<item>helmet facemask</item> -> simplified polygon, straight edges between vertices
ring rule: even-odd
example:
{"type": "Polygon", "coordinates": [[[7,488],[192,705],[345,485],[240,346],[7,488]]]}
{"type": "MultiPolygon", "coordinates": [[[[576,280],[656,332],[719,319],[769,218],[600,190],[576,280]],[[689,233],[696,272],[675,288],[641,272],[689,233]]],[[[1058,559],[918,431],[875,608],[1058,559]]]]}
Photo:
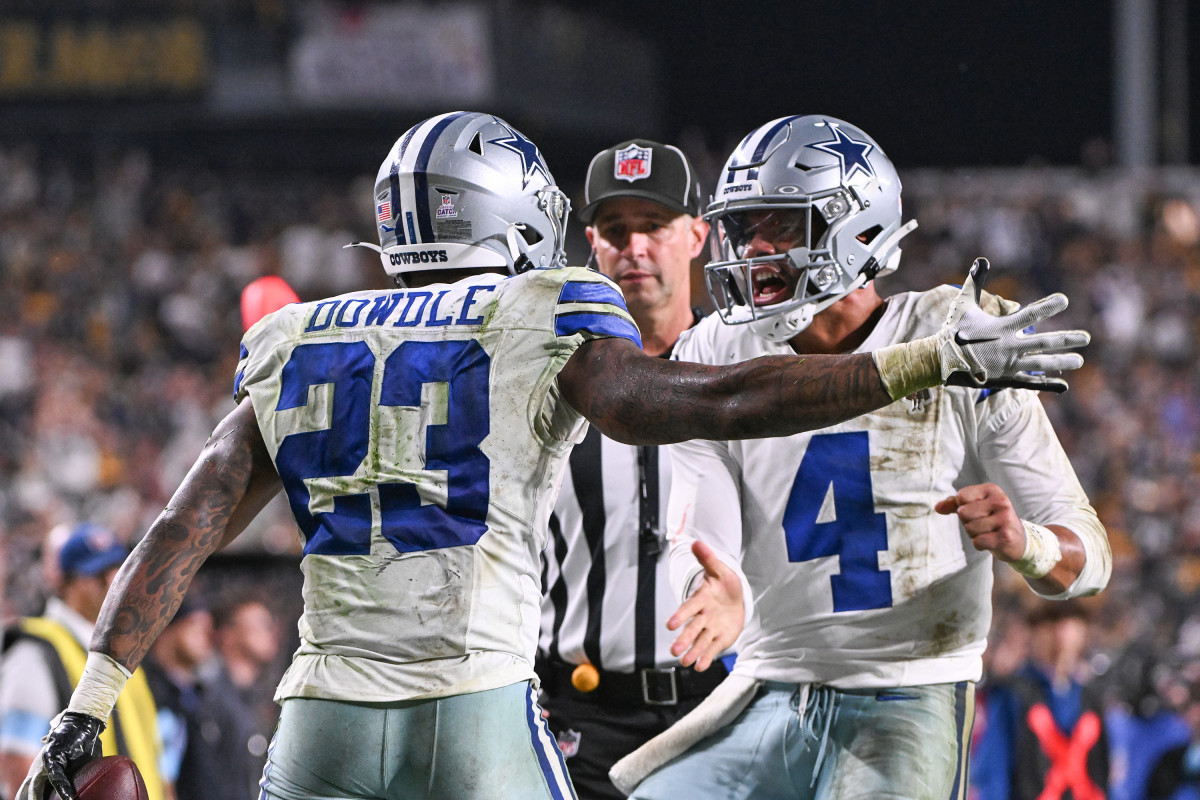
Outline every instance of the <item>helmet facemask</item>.
{"type": "Polygon", "coordinates": [[[537,192],[537,206],[547,219],[551,236],[548,241],[540,231],[525,223],[510,223],[506,228],[505,241],[512,264],[512,274],[519,274],[529,269],[562,267],[566,265],[565,234],[570,208],[570,200],[557,186],[550,185],[537,192]]]}

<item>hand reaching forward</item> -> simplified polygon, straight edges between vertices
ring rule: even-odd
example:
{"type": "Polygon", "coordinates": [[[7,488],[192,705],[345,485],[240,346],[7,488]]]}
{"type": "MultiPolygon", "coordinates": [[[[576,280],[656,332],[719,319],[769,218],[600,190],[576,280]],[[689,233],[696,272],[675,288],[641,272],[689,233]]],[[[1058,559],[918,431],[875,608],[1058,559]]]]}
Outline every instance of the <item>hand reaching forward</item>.
{"type": "Polygon", "coordinates": [[[1063,379],[1048,377],[1042,373],[1078,369],[1083,363],[1082,356],[1072,351],[1088,345],[1091,336],[1085,331],[1073,330],[1042,333],[1025,333],[1036,323],[1062,311],[1068,304],[1067,296],[1057,293],[1041,299],[1009,315],[993,316],[979,308],[980,294],[987,279],[989,268],[988,259],[978,258],[974,262],[959,294],[954,300],[938,337],[943,380],[949,385],[998,388],[1011,387],[1064,392],[1068,385],[1063,379]]]}
{"type": "Polygon", "coordinates": [[[705,671],[717,657],[732,645],[740,633],[744,624],[743,584],[737,574],[718,558],[714,550],[707,544],[697,541],[692,544],[692,552],[704,570],[703,575],[696,578],[701,584],[667,622],[668,629],[673,631],[683,627],[671,648],[672,655],[678,656],[683,667],[694,665],[697,671],[705,671]]]}

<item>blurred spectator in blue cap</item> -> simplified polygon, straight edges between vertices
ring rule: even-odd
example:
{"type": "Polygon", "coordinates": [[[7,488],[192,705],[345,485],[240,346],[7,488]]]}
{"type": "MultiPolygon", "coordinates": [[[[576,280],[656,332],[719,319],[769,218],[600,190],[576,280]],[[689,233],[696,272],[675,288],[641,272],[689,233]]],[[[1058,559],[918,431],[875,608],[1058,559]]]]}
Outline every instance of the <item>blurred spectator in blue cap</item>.
{"type": "MultiPolygon", "coordinates": [[[[84,667],[93,627],[110,584],[130,551],[111,530],[90,522],[71,527],[57,553],[58,579],[41,616],[25,617],[4,631],[0,664],[0,796],[11,796],[25,776],[57,711],[68,701],[84,667]]],[[[143,673],[139,669],[128,684],[133,690],[128,703],[115,709],[116,724],[110,722],[101,738],[105,754],[121,753],[132,757],[145,777],[150,800],[162,800],[164,789],[157,763],[161,747],[156,724],[157,711],[143,673]]],[[[47,540],[62,537],[60,531],[47,540]]]]}
{"type": "Polygon", "coordinates": [[[75,526],[59,552],[59,568],[65,579],[73,576],[102,577],[122,564],[129,552],[128,548],[107,528],[91,523],[82,523],[75,526]]]}

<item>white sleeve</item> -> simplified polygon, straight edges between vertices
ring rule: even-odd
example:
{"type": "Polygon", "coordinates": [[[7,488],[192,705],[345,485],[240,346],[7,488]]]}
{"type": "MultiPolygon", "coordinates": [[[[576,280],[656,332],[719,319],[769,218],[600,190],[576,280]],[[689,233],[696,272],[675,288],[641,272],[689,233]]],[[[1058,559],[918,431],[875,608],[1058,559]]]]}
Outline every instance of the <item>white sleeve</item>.
{"type": "Polygon", "coordinates": [[[669,571],[672,588],[682,603],[691,594],[693,580],[704,571],[691,551],[691,544],[698,539],[711,546],[719,558],[737,574],[742,584],[745,619],[751,619],[754,600],[749,584],[741,568],[742,538],[742,520],[740,506],[740,470],[726,442],[693,440],[667,446],[671,460],[672,475],[667,517],[667,530],[670,547],[669,571]]]}
{"type": "Polygon", "coordinates": [[[1112,567],[1112,554],[1105,529],[1088,499],[1036,393],[1028,390],[1005,390],[988,396],[979,405],[978,455],[986,475],[1008,493],[1020,518],[1042,525],[1060,525],[1073,531],[1081,540],[1086,558],[1084,568],[1073,584],[1062,594],[1043,596],[1049,599],[1065,599],[1096,594],[1108,584],[1112,567]]]}
{"type": "Polygon", "coordinates": [[[42,737],[49,732],[51,719],[63,709],[44,651],[34,642],[18,639],[0,659],[0,752],[20,754],[31,759],[42,749],[42,737]]]}

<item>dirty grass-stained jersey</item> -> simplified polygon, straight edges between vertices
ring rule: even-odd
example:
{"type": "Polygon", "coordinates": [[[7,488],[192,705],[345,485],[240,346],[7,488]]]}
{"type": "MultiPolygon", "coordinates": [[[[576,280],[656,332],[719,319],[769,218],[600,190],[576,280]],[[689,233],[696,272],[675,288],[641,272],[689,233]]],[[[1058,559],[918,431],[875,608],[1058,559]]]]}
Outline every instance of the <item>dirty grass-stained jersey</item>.
{"type": "MultiPolygon", "coordinates": [[[[990,621],[993,556],[974,549],[956,517],[935,514],[933,504],[966,485],[993,481],[1006,491],[1021,518],[1042,524],[1059,523],[1080,534],[1090,565],[1069,593],[1094,594],[1107,580],[1110,555],[1104,530],[1078,481],[1034,391],[940,387],[829,428],[788,437],[729,442],[695,441],[670,446],[674,473],[667,525],[672,541],[672,585],[683,589],[698,567],[687,546],[696,537],[713,545],[728,564],[739,564],[753,592],[753,608],[738,643],[735,672],[767,680],[826,683],[841,688],[887,687],[978,680],[990,621]]],[[[957,288],[893,295],[880,321],[858,351],[868,351],[937,332],[957,288]]],[[[792,354],[788,343],[770,343],[743,326],[725,326],[714,315],[684,334],[674,353],[681,360],[726,364],[768,354],[792,354]]],[[[998,314],[997,299],[989,296],[984,310],[998,314]]]]}
{"type": "Polygon", "coordinates": [[[570,447],[584,434],[586,421],[560,398],[555,377],[579,344],[595,338],[622,337],[641,343],[618,288],[598,273],[578,268],[535,270],[513,277],[490,274],[423,288],[353,293],[324,301],[286,306],[246,333],[234,390],[238,401],[248,395],[303,536],[304,611],[299,623],[300,645],[275,697],[312,697],[368,702],[437,697],[486,690],[533,678],[532,665],[539,625],[539,559],[550,513],[570,447]]]}

